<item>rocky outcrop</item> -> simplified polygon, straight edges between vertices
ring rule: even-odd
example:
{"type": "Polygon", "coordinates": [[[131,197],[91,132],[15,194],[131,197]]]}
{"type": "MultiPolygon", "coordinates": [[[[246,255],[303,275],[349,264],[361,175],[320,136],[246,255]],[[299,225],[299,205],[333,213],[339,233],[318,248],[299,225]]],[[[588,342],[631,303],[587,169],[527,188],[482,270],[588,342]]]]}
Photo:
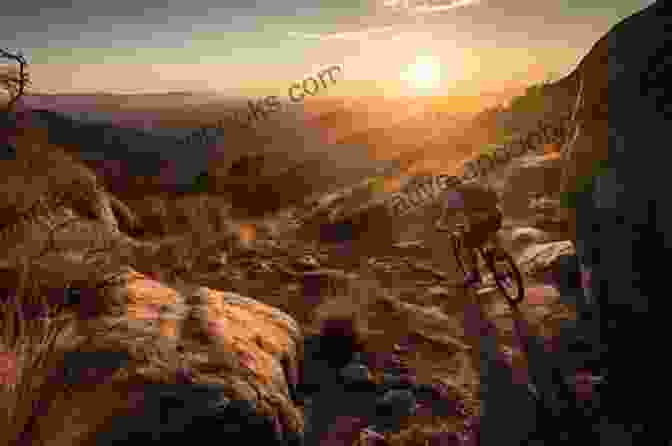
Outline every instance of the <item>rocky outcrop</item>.
{"type": "MultiPolygon", "coordinates": [[[[303,430],[303,419],[294,402],[302,351],[302,335],[296,322],[281,311],[250,298],[197,286],[182,286],[179,290],[162,284],[128,268],[110,279],[97,290],[84,291],[80,297],[76,329],[76,348],[70,347],[68,351],[113,352],[128,358],[97,378],[95,373],[87,380],[72,379],[70,401],[67,395],[56,395],[50,403],[47,415],[36,422],[35,434],[47,440],[46,444],[110,444],[113,431],[132,432],[132,438],[167,438],[179,426],[188,426],[192,417],[198,418],[185,429],[195,435],[199,426],[224,439],[258,439],[265,444],[298,444],[303,430]],[[62,413],[72,413],[71,407],[92,407],[85,387],[95,385],[98,402],[94,411],[79,412],[74,416],[64,420],[62,413]],[[177,409],[159,409],[159,400],[170,398],[177,409]],[[169,410],[172,421],[161,428],[161,410],[169,410]],[[105,421],[113,414],[119,415],[115,421],[105,421]]],[[[71,357],[82,356],[81,363],[94,368],[103,366],[100,361],[89,361],[79,353],[71,353],[71,357]]]]}
{"type": "Polygon", "coordinates": [[[99,233],[106,236],[120,236],[120,228],[132,230],[138,224],[133,212],[104,188],[98,179],[90,170],[59,148],[49,145],[39,130],[35,129],[35,134],[23,133],[16,143],[18,149],[16,159],[2,162],[0,171],[3,181],[0,188],[3,192],[0,202],[0,207],[3,211],[0,220],[0,235],[3,245],[3,257],[12,256],[11,251],[20,245],[25,245],[23,254],[33,255],[38,252],[26,247],[49,236],[49,227],[56,227],[68,221],[80,220],[97,227],[99,233]]]}
{"type": "Polygon", "coordinates": [[[514,250],[518,252],[534,244],[551,242],[551,238],[549,234],[536,228],[526,227],[520,227],[522,228],[517,228],[511,231],[510,240],[514,250]]]}
{"type": "Polygon", "coordinates": [[[530,210],[531,200],[539,196],[557,197],[559,193],[561,162],[559,158],[554,156],[528,156],[511,162],[500,175],[502,199],[502,210],[509,217],[515,219],[530,217],[530,210]]]}
{"type": "Polygon", "coordinates": [[[560,242],[545,243],[532,245],[525,249],[517,258],[517,262],[521,271],[530,276],[542,277],[545,274],[558,274],[558,260],[561,256],[574,254],[574,245],[569,241],[562,241],[560,242]]]}
{"type": "MultiPolygon", "coordinates": [[[[666,80],[670,78],[669,56],[672,45],[669,29],[671,25],[670,1],[657,1],[650,6],[620,22],[593,46],[573,74],[584,82],[583,95],[578,113],[581,124],[573,142],[567,149],[564,191],[575,190],[578,179],[593,176],[595,187],[588,190],[568,216],[575,223],[572,236],[582,263],[592,268],[591,294],[599,304],[602,337],[610,349],[604,358],[609,362],[614,401],[610,407],[614,417],[630,425],[641,424],[635,444],[652,443],[668,436],[668,428],[662,414],[652,408],[649,396],[631,383],[651,380],[651,375],[639,365],[659,358],[660,327],[668,322],[667,304],[659,296],[658,279],[665,275],[666,263],[656,260],[665,257],[671,248],[668,234],[672,219],[665,180],[669,174],[668,154],[660,149],[660,141],[668,138],[669,128],[668,105],[670,101],[666,80]],[[608,170],[596,174],[593,169],[597,161],[607,160],[608,170]],[[616,404],[618,400],[629,400],[627,407],[616,404]]],[[[668,394],[670,390],[665,380],[656,387],[656,395],[668,394]]]]}

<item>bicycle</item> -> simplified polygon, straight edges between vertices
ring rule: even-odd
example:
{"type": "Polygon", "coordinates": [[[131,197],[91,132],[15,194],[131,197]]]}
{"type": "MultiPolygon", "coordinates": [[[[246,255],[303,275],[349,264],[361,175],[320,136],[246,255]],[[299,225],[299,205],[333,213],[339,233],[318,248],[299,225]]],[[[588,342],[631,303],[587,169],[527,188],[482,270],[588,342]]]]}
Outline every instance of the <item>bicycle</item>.
{"type": "MultiPolygon", "coordinates": [[[[476,249],[477,253],[484,262],[488,269],[494,279],[497,288],[506,299],[511,307],[516,307],[524,298],[524,286],[522,276],[513,258],[501,247],[489,240],[488,240],[485,245],[476,249]]],[[[436,228],[440,232],[451,232],[451,242],[453,250],[458,266],[464,275],[466,276],[468,272],[466,266],[469,263],[463,258],[462,241],[465,225],[463,224],[457,224],[458,230],[453,230],[446,228],[436,228]]],[[[478,262],[479,269],[482,268],[482,262],[478,262]]],[[[481,278],[486,277],[481,273],[481,278]]]]}

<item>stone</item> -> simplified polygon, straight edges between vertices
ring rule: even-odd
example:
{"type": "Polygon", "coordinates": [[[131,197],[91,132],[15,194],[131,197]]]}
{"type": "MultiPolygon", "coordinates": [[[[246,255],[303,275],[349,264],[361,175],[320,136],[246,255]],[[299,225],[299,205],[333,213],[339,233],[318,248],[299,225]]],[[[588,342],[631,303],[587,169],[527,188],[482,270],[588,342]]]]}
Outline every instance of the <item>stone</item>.
{"type": "Polygon", "coordinates": [[[192,438],[199,432],[230,439],[236,443],[249,439],[257,439],[263,444],[286,444],[279,441],[298,442],[303,433],[303,418],[293,401],[294,390],[297,385],[302,336],[296,321],[281,311],[251,298],[193,285],[174,289],[131,270],[117,276],[116,281],[80,297],[93,302],[86,318],[77,323],[77,350],[65,343],[66,381],[69,391],[54,397],[45,415],[40,417],[32,430],[37,438],[49,439],[44,445],[67,444],[115,444],[128,433],[129,439],[192,438]],[[173,315],[176,329],[168,335],[159,322],[167,315],[173,315]],[[164,415],[159,400],[167,398],[174,402],[164,415]],[[162,425],[160,417],[168,417],[168,425],[162,425]],[[72,411],[72,407],[97,409],[72,411]],[[182,433],[173,431],[189,425],[182,433]]]}
{"type": "Polygon", "coordinates": [[[550,235],[538,229],[527,227],[525,228],[517,228],[512,231],[511,238],[517,249],[528,246],[532,244],[540,244],[550,242],[550,235]]]}
{"type": "Polygon", "coordinates": [[[394,389],[405,389],[409,387],[404,381],[404,379],[399,375],[395,373],[383,373],[380,379],[380,384],[382,389],[386,391],[394,389]]]}
{"type": "Polygon", "coordinates": [[[394,418],[399,417],[410,416],[414,414],[417,408],[416,406],[417,402],[416,398],[410,390],[393,389],[386,392],[382,397],[378,399],[376,408],[377,414],[394,418]]]}
{"type": "Polygon", "coordinates": [[[353,363],[351,362],[341,369],[340,376],[346,383],[351,384],[365,383],[372,382],[372,377],[368,367],[362,364],[353,363]]]}
{"type": "Polygon", "coordinates": [[[518,265],[522,272],[529,274],[534,274],[550,270],[557,265],[558,260],[561,255],[572,254],[575,252],[572,242],[568,241],[557,242],[538,244],[533,245],[524,250],[519,256],[517,260],[518,265]]]}
{"type": "Polygon", "coordinates": [[[313,256],[307,255],[301,257],[294,262],[294,266],[307,270],[314,270],[319,268],[320,266],[319,262],[313,256]]]}

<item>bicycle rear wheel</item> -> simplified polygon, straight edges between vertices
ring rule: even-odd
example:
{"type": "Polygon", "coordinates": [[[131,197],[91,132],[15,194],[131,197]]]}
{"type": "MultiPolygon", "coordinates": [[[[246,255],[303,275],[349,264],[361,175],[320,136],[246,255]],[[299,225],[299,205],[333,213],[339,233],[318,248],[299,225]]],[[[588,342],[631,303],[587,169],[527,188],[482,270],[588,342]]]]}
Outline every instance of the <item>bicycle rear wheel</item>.
{"type": "Polygon", "coordinates": [[[510,305],[515,306],[523,300],[525,291],[522,276],[513,258],[506,252],[500,248],[497,256],[493,250],[487,253],[482,253],[486,260],[488,267],[493,273],[495,282],[498,289],[505,297],[510,305]]]}
{"type": "Polygon", "coordinates": [[[462,259],[461,238],[453,234],[451,237],[452,246],[455,259],[457,264],[460,271],[465,275],[467,274],[466,268],[466,264],[465,259],[462,259]]]}

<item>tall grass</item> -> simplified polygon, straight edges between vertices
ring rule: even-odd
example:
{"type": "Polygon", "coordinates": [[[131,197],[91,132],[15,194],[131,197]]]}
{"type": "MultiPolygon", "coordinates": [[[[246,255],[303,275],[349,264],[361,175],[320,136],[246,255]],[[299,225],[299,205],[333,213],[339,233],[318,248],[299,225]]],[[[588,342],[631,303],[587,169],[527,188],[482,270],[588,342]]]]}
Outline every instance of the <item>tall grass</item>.
{"type": "Polygon", "coordinates": [[[73,327],[74,321],[72,315],[65,313],[60,305],[54,305],[49,302],[44,294],[38,291],[39,286],[30,273],[30,265],[28,261],[24,261],[19,272],[19,284],[15,293],[10,293],[5,302],[0,303],[0,356],[4,359],[0,384],[0,444],[14,445],[35,444],[33,436],[36,429],[35,423],[47,407],[53,393],[60,386],[54,381],[52,372],[62,358],[61,349],[56,349],[73,327]]]}

